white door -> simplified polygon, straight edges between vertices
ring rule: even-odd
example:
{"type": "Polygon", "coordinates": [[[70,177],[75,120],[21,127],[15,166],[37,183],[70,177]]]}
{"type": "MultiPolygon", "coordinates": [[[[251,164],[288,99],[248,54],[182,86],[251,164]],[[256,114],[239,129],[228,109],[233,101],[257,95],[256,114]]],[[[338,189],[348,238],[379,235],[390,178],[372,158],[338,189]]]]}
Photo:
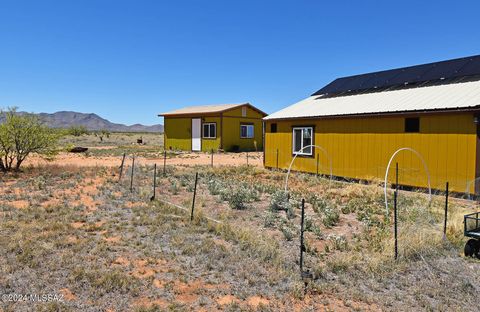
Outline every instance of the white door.
{"type": "Polygon", "coordinates": [[[192,132],[191,130],[192,136],[192,151],[201,151],[201,119],[199,118],[195,118],[193,119],[192,120],[192,132]]]}

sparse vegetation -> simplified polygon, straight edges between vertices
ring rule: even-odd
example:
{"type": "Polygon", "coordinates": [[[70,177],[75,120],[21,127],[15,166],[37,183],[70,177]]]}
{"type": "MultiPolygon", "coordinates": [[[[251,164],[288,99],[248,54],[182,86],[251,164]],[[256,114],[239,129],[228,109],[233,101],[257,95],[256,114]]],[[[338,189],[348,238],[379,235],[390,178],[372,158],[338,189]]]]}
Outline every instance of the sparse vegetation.
{"type": "Polygon", "coordinates": [[[105,137],[108,138],[110,137],[110,131],[106,130],[107,129],[104,129],[96,131],[93,132],[95,136],[99,138],[100,142],[103,142],[103,140],[105,137]]]}
{"type": "MultiPolygon", "coordinates": [[[[452,199],[447,232],[448,243],[441,238],[443,198],[437,198],[428,206],[425,194],[400,193],[399,259],[394,262],[391,215],[387,218],[381,200],[381,191],[377,186],[340,183],[325,183],[319,178],[305,174],[291,175],[290,199],[283,188],[284,173],[249,167],[176,166],[167,168],[167,175],[159,174],[157,178],[157,201],[150,202],[152,187],[152,167],[139,162],[135,169],[134,192],[129,191],[129,170],[118,183],[117,168],[83,168],[63,166],[27,167],[21,176],[3,176],[0,203],[4,217],[1,224],[0,257],[4,274],[0,288],[20,292],[25,284],[34,292],[48,291],[66,293],[70,299],[57,304],[38,304],[36,310],[65,310],[112,309],[139,311],[216,309],[281,311],[299,309],[319,310],[338,307],[354,310],[422,310],[433,306],[441,310],[468,310],[476,301],[477,293],[474,281],[479,278],[478,263],[458,256],[462,248],[462,213],[473,207],[472,203],[452,199]],[[300,201],[305,196],[305,267],[315,275],[306,290],[298,272],[300,221],[300,201]],[[195,172],[199,173],[194,220],[189,217],[195,172]],[[178,206],[163,204],[164,199],[178,206]]],[[[22,303],[4,305],[6,310],[27,310],[32,307],[22,303]]],[[[76,139],[88,140],[88,135],[76,139]]]]}

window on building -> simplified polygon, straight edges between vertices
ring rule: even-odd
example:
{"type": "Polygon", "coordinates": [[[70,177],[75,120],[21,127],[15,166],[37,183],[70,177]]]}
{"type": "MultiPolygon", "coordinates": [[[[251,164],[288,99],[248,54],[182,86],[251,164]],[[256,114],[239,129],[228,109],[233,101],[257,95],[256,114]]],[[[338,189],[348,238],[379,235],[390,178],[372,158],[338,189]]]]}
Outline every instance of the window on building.
{"type": "Polygon", "coordinates": [[[272,123],[270,127],[270,132],[272,133],[276,133],[277,131],[277,125],[276,123],[272,123]]]}
{"type": "Polygon", "coordinates": [[[410,133],[418,133],[420,129],[420,121],[418,117],[414,118],[405,118],[405,132],[410,133]]]}
{"type": "Polygon", "coordinates": [[[203,138],[216,138],[216,123],[203,123],[203,138]]]}
{"type": "Polygon", "coordinates": [[[313,127],[293,127],[293,153],[300,155],[313,155],[313,149],[311,145],[313,144],[313,127]]]}
{"type": "Polygon", "coordinates": [[[251,125],[244,124],[240,125],[240,137],[243,138],[253,138],[254,136],[254,126],[252,125],[251,125]]]}
{"type": "Polygon", "coordinates": [[[247,115],[247,107],[243,106],[242,109],[242,117],[246,117],[247,115]]]}

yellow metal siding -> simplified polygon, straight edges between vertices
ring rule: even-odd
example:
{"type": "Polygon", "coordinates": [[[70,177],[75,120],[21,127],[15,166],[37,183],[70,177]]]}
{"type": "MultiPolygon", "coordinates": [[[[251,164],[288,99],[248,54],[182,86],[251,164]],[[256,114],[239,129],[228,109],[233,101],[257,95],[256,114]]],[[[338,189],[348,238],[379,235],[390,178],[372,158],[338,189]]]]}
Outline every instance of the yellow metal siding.
{"type": "MultiPolygon", "coordinates": [[[[451,191],[466,192],[467,182],[475,179],[476,145],[476,126],[473,122],[472,114],[440,114],[435,115],[421,115],[420,120],[420,133],[404,133],[404,117],[353,118],[282,121],[270,121],[266,122],[265,147],[265,166],[270,167],[277,167],[276,153],[278,148],[278,167],[286,169],[292,160],[292,126],[311,125],[315,127],[314,143],[324,148],[332,161],[333,175],[358,179],[383,179],[388,162],[392,154],[399,148],[408,147],[415,149],[423,156],[430,172],[432,189],[444,189],[445,182],[449,181],[451,191]],[[277,133],[270,133],[270,123],[277,123],[277,133]]],[[[427,187],[427,180],[422,163],[412,152],[401,151],[393,162],[388,181],[393,182],[395,162],[399,163],[399,179],[401,184],[418,187],[427,187]]],[[[302,157],[298,156],[292,168],[299,171],[316,172],[316,157],[302,157]]],[[[315,155],[319,154],[319,173],[329,174],[330,168],[328,159],[319,149],[315,149],[315,155]]],[[[473,192],[473,183],[468,191],[473,192]]]]}
{"type": "Polygon", "coordinates": [[[234,145],[238,145],[241,150],[262,150],[263,146],[262,133],[262,121],[259,119],[250,119],[238,117],[224,117],[224,121],[223,123],[224,129],[223,133],[224,139],[223,146],[224,144],[224,150],[228,151],[231,150],[234,145]],[[253,124],[254,128],[254,138],[240,138],[240,126],[242,123],[249,124],[253,124]]]}
{"type": "Polygon", "coordinates": [[[191,150],[191,118],[172,118],[164,117],[164,129],[165,149],[172,150],[191,150]]]}
{"type": "Polygon", "coordinates": [[[207,152],[212,150],[216,151],[220,148],[221,134],[221,118],[219,117],[203,117],[202,120],[202,138],[201,147],[202,151],[206,151],[207,152]],[[215,139],[211,139],[203,138],[203,123],[213,123],[211,122],[216,123],[216,137],[215,139]]]}
{"type": "MultiPolygon", "coordinates": [[[[248,118],[262,119],[264,117],[262,114],[255,110],[247,106],[246,105],[247,108],[245,117],[248,118]]],[[[224,116],[243,117],[242,114],[242,107],[240,107],[224,112],[223,114],[224,116]]]]}

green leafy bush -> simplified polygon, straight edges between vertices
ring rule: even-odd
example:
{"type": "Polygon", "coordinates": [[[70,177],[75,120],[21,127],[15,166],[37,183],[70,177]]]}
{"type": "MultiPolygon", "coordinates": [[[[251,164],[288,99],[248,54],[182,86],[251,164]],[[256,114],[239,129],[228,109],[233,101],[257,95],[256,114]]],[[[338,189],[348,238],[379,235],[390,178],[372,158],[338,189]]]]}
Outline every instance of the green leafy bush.
{"type": "Polygon", "coordinates": [[[89,132],[85,126],[78,125],[74,125],[67,129],[67,135],[78,136],[76,137],[89,134],[89,132]]]}

